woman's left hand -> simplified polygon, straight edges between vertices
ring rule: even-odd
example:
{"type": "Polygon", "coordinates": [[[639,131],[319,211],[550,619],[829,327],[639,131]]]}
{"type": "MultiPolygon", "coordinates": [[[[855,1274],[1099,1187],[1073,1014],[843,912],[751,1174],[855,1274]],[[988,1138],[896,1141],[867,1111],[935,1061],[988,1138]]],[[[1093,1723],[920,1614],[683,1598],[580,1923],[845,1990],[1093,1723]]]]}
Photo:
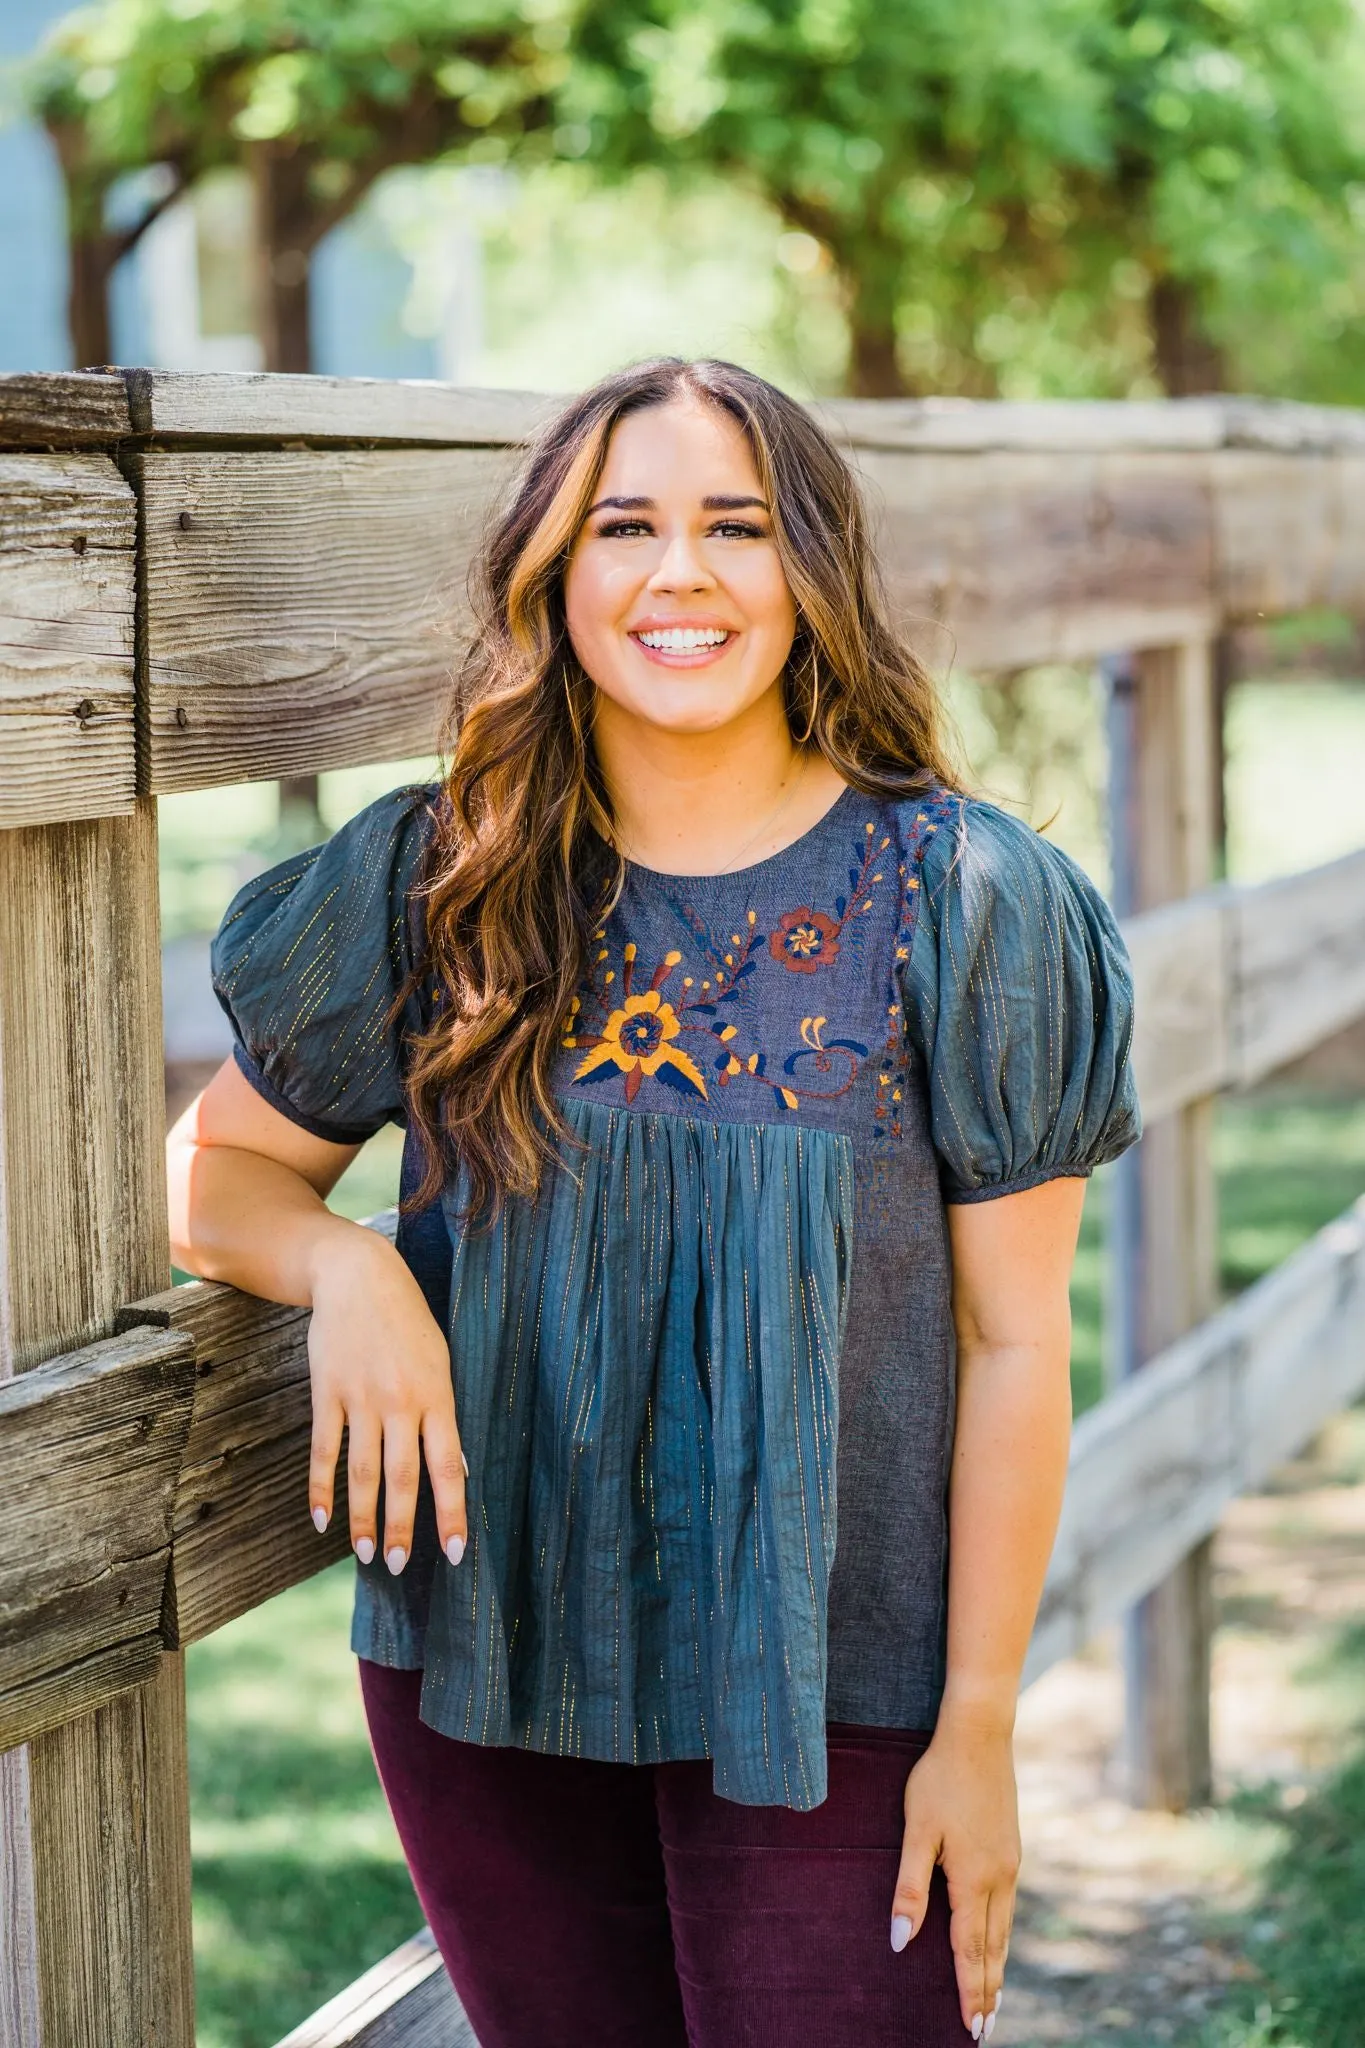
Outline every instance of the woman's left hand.
{"type": "Polygon", "coordinates": [[[1020,1847],[1011,1729],[997,1719],[956,1713],[945,1704],[931,1743],[908,1777],[905,1795],[905,1828],[899,1875],[892,1907],[891,1946],[900,1950],[920,1931],[926,1914],[933,1866],[939,1861],[945,1869],[951,1912],[951,1936],[963,2022],[974,2040],[990,2039],[998,2008],[1016,1892],[1020,1847]]]}

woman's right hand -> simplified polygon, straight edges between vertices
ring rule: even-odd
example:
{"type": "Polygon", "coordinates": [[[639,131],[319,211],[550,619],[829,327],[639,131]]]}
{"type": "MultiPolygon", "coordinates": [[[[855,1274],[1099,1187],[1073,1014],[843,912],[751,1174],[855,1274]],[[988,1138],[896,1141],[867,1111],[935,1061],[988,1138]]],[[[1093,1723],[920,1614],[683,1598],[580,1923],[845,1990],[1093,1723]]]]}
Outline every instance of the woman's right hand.
{"type": "Polygon", "coordinates": [[[382,1551],[391,1572],[400,1572],[410,1556],[421,1458],[424,1454],[433,1492],[439,1541],[450,1563],[459,1564],[467,1539],[464,1462],[456,1419],[448,1344],[409,1268],[387,1239],[359,1225],[328,1229],[313,1258],[312,1314],[308,1335],[313,1420],[309,1483],[310,1506],[315,1526],[324,1530],[332,1514],[335,1475],[344,1427],[349,1431],[347,1468],[351,1543],[362,1563],[372,1561],[378,1543],[377,1498],[381,1472],[386,1492],[382,1551]]]}

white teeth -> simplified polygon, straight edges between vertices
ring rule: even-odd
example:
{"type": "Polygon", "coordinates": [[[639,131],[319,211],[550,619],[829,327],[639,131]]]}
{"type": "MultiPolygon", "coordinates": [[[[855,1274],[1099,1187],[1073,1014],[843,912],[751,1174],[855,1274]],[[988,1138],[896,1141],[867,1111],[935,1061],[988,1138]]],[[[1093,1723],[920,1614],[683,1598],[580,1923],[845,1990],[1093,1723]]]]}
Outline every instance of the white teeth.
{"type": "Polygon", "coordinates": [[[672,628],[643,632],[637,636],[644,645],[659,651],[689,651],[721,645],[731,636],[724,629],[696,629],[672,628]]]}

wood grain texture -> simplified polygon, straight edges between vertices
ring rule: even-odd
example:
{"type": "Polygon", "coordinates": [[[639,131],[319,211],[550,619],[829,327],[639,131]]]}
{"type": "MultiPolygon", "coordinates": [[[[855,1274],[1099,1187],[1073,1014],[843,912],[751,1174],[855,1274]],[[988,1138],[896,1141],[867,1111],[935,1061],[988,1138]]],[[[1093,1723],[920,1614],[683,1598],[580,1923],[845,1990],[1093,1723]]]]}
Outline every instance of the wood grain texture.
{"type": "Polygon", "coordinates": [[[62,448],[114,442],[130,433],[130,416],[123,374],[114,372],[20,373],[0,375],[0,448],[62,448]]]}
{"type": "Polygon", "coordinates": [[[1282,1265],[1155,1359],[1076,1423],[1065,1504],[1025,1675],[1026,1682],[1082,1646],[1215,1528],[1223,1508],[1235,1494],[1257,1484],[1365,1389],[1365,1203],[1363,1199],[1282,1265]]]}
{"type": "Polygon", "coordinates": [[[1229,895],[1227,913],[1235,992],[1230,1079],[1247,1086],[1312,1048],[1365,1012],[1365,850],[1319,868],[1229,895]]]}
{"type": "Polygon", "coordinates": [[[430,1930],[425,1927],[288,2034],[276,2048],[479,2048],[477,2038],[449,1979],[430,1930]]]}
{"type": "Polygon", "coordinates": [[[154,801],[142,798],[131,816],[0,831],[0,1318],[0,1378],[106,1335],[118,1306],[164,1287],[169,1279],[164,1161],[156,825],[154,801]]]}
{"type": "Polygon", "coordinates": [[[1217,537],[1219,602],[1227,619],[1255,619],[1319,606],[1337,608],[1359,615],[1365,604],[1365,566],[1361,545],[1365,522],[1365,449],[1358,448],[1329,455],[1261,449],[1226,449],[1210,460],[1209,472],[1217,537]]]}
{"type": "Polygon", "coordinates": [[[172,1511],[173,1551],[163,1616],[166,1643],[182,1648],[348,1553],[349,1546],[345,1461],[339,1466],[332,1522],[321,1537],[310,1522],[307,1493],[311,1412],[306,1310],[272,1305],[215,1283],[193,1282],[129,1307],[120,1319],[126,1327],[143,1316],[193,1338],[197,1364],[192,1415],[172,1511]]]}
{"type": "Polygon", "coordinates": [[[501,452],[475,450],[277,453],[149,453],[136,464],[144,504],[147,603],[146,752],[149,788],[164,791],[397,758],[431,749],[449,696],[451,668],[460,648],[467,566],[509,462],[501,452]]]}
{"type": "Polygon", "coordinates": [[[37,1972],[30,1966],[38,1946],[37,1906],[31,1853],[32,1809],[30,1782],[32,1754],[26,1745],[0,1753],[0,2040],[6,2048],[41,2048],[41,2021],[37,1972]]]}
{"type": "Polygon", "coordinates": [[[1260,885],[1216,888],[1125,920],[1122,929],[1133,963],[1136,996],[1134,1058],[1145,1115],[1150,1122],[1222,1088],[1250,1086],[1365,1015],[1365,851],[1317,868],[1260,885]]]}
{"type": "MultiPolygon", "coordinates": [[[[308,1311],[266,1303],[218,1283],[194,1281],[128,1305],[116,1320],[127,1331],[144,1324],[180,1332],[193,1340],[197,1360],[192,1413],[172,1516],[173,1546],[162,1619],[166,1643],[182,1648],[337,1560],[349,1551],[347,1478],[344,1445],[336,1477],[333,1514],[327,1531],[319,1536],[307,1512],[307,1479],[311,1434],[311,1402],[307,1348],[308,1311]]],[[[398,1213],[391,1209],[366,1219],[366,1225],[393,1240],[398,1213]]]]}
{"type": "MultiPolygon", "coordinates": [[[[1204,397],[1172,400],[1008,402],[949,398],[819,401],[810,408],[831,433],[853,446],[944,452],[1020,449],[1055,453],[1139,450],[1209,452],[1226,446],[1318,455],[1365,450],[1365,414],[1351,409],[1246,398],[1204,397]]],[[[523,441],[572,395],[481,390],[432,381],[138,370],[128,373],[136,431],[181,440],[428,442],[441,445],[513,444],[523,441]]],[[[22,379],[54,418],[54,400],[41,389],[57,379],[22,379]]],[[[104,379],[60,380],[98,385],[104,379]]]]}
{"type": "Polygon", "coordinates": [[[519,444],[526,439],[571,396],[465,388],[428,380],[391,380],[255,373],[192,373],[138,370],[132,374],[133,407],[139,431],[173,440],[320,442],[425,443],[451,447],[519,444]]]}
{"type": "Polygon", "coordinates": [[[0,1634],[0,1748],[23,1741],[153,1676],[160,1655],[162,1598],[169,1564],[172,1512],[188,1434],[194,1379],[194,1346],[186,1335],[145,1328],[112,1338],[0,1385],[0,1634]]]}
{"type": "MultiPolygon", "coordinates": [[[[1124,1369],[1145,1371],[1150,1360],[1209,1315],[1217,1304],[1216,1182],[1212,1161],[1212,1094],[1206,1092],[1160,1116],[1148,1115],[1141,1145],[1120,1164],[1113,1234],[1115,1291],[1124,1369]]],[[[1215,795],[1213,763],[1214,707],[1211,643],[1205,639],[1138,653],[1135,664],[1129,804],[1119,827],[1131,837],[1124,865],[1138,908],[1158,911],[1207,888],[1213,872],[1215,795]]],[[[1125,1622],[1126,1726],[1130,1793],[1140,1805],[1183,1812],[1211,1797],[1211,1552],[1200,1539],[1143,1596],[1125,1622]]]]}
{"type": "Polygon", "coordinates": [[[1134,1066],[1144,1117],[1150,1122],[1227,1085],[1233,1071],[1228,1012],[1234,989],[1227,952],[1229,937],[1228,901],[1218,892],[1208,892],[1125,921],[1123,929],[1132,964],[1135,996],[1134,1066]]]}
{"type": "Polygon", "coordinates": [[[134,583],[135,505],[131,490],[108,457],[92,454],[0,454],[0,828],[128,812],[134,797],[134,583]]]}
{"type": "Polygon", "coordinates": [[[150,1682],[37,1742],[31,1747],[37,1914],[44,1949],[55,1957],[42,1976],[42,2023],[44,2048],[193,2048],[194,2000],[189,1918],[190,1866],[183,1658],[164,1653],[150,1682]]]}
{"type": "Polygon", "coordinates": [[[1211,626],[1214,614],[1212,509],[1197,466],[1178,455],[1154,453],[1052,455],[1020,451],[989,451],[976,455],[908,454],[861,448],[856,458],[874,520],[877,547],[892,598],[908,624],[932,620],[949,639],[936,655],[930,638],[924,649],[939,670],[952,646],[961,665],[981,669],[1084,658],[1116,645],[1150,645],[1211,626]]]}
{"type": "MultiPolygon", "coordinates": [[[[120,1304],[165,1286],[169,1278],[164,1164],[155,805],[143,798],[130,815],[0,831],[0,1378],[32,1369],[54,1355],[104,1338],[120,1304]]],[[[3,1773],[3,1861],[32,1905],[32,1916],[7,1932],[0,2010],[37,2016],[39,2048],[193,2048],[193,2006],[183,1674],[179,1660],[162,1654],[149,1683],[34,1740],[3,1773]]]]}

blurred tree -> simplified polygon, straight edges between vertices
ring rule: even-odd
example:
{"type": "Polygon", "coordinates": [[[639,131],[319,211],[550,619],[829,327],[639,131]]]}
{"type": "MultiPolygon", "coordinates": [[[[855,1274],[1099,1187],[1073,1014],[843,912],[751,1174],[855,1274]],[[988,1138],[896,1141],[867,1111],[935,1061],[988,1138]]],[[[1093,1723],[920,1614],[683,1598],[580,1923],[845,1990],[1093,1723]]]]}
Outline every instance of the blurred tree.
{"type": "Polygon", "coordinates": [[[1074,375],[1087,351],[1101,360],[1108,389],[1204,390],[1236,379],[1242,343],[1265,317],[1310,334],[1332,289],[1345,305],[1365,199],[1362,30],[1347,0],[1076,0],[585,0],[576,40],[584,62],[570,83],[587,154],[609,168],[661,159],[718,168],[747,182],[826,253],[840,280],[850,328],[849,388],[872,397],[916,389],[996,392],[1004,368],[1048,326],[1060,335],[1074,375]]]}
{"type": "Polygon", "coordinates": [[[106,358],[108,273],[164,205],[206,170],[228,162],[250,167],[259,227],[259,324],[270,368],[306,368],[309,255],[384,169],[449,152],[560,155],[606,175],[650,166],[740,180],[784,221],[794,273],[821,262],[837,282],[849,332],[847,386],[865,396],[927,389],[981,395],[1180,393],[1230,384],[1365,400],[1365,32],[1348,0],[1042,0],[297,0],[109,0],[60,24],[31,72],[32,93],[57,142],[70,191],[73,326],[80,362],[106,358]],[[125,171],[156,164],[163,183],[129,225],[114,225],[108,195],[125,171]]]}
{"type": "MultiPolygon", "coordinates": [[[[1173,395],[1242,383],[1256,327],[1266,320],[1307,341],[1321,326],[1325,302],[1360,270],[1359,229],[1365,217],[1365,37],[1353,0],[1348,0],[1140,0],[1119,0],[1102,23],[1094,45],[1106,82],[1111,169],[1103,185],[1080,200],[1085,226],[1138,262],[1145,277],[1153,355],[1163,388],[1173,395]]],[[[1365,327],[1358,323],[1355,341],[1357,396],[1365,395],[1365,327]]]]}
{"type": "Polygon", "coordinates": [[[1008,299],[1013,274],[1064,276],[1067,266],[1058,231],[1066,224],[1067,178],[1103,176],[1108,152],[1102,81],[1085,57],[1091,0],[671,0],[585,0],[577,40],[583,66],[572,85],[595,158],[610,167],[659,159],[720,169],[757,187],[795,232],[810,237],[825,251],[840,281],[849,325],[849,388],[862,396],[903,392],[909,381],[900,339],[907,300],[923,303],[946,340],[957,388],[991,388],[970,339],[988,309],[1008,299]]]}
{"type": "Polygon", "coordinates": [[[268,369],[308,370],[309,261],[320,239],[353,210],[380,173],[392,166],[522,136],[545,126],[552,92],[562,82],[568,31],[557,0],[344,0],[106,0],[59,22],[29,68],[29,99],[53,136],[67,188],[72,336],[78,364],[103,363],[110,355],[107,290],[110,273],[159,213],[207,171],[229,164],[246,166],[251,175],[257,228],[259,332],[268,369]],[[161,185],[130,225],[111,224],[110,192],[126,174],[158,166],[161,185]]]}

